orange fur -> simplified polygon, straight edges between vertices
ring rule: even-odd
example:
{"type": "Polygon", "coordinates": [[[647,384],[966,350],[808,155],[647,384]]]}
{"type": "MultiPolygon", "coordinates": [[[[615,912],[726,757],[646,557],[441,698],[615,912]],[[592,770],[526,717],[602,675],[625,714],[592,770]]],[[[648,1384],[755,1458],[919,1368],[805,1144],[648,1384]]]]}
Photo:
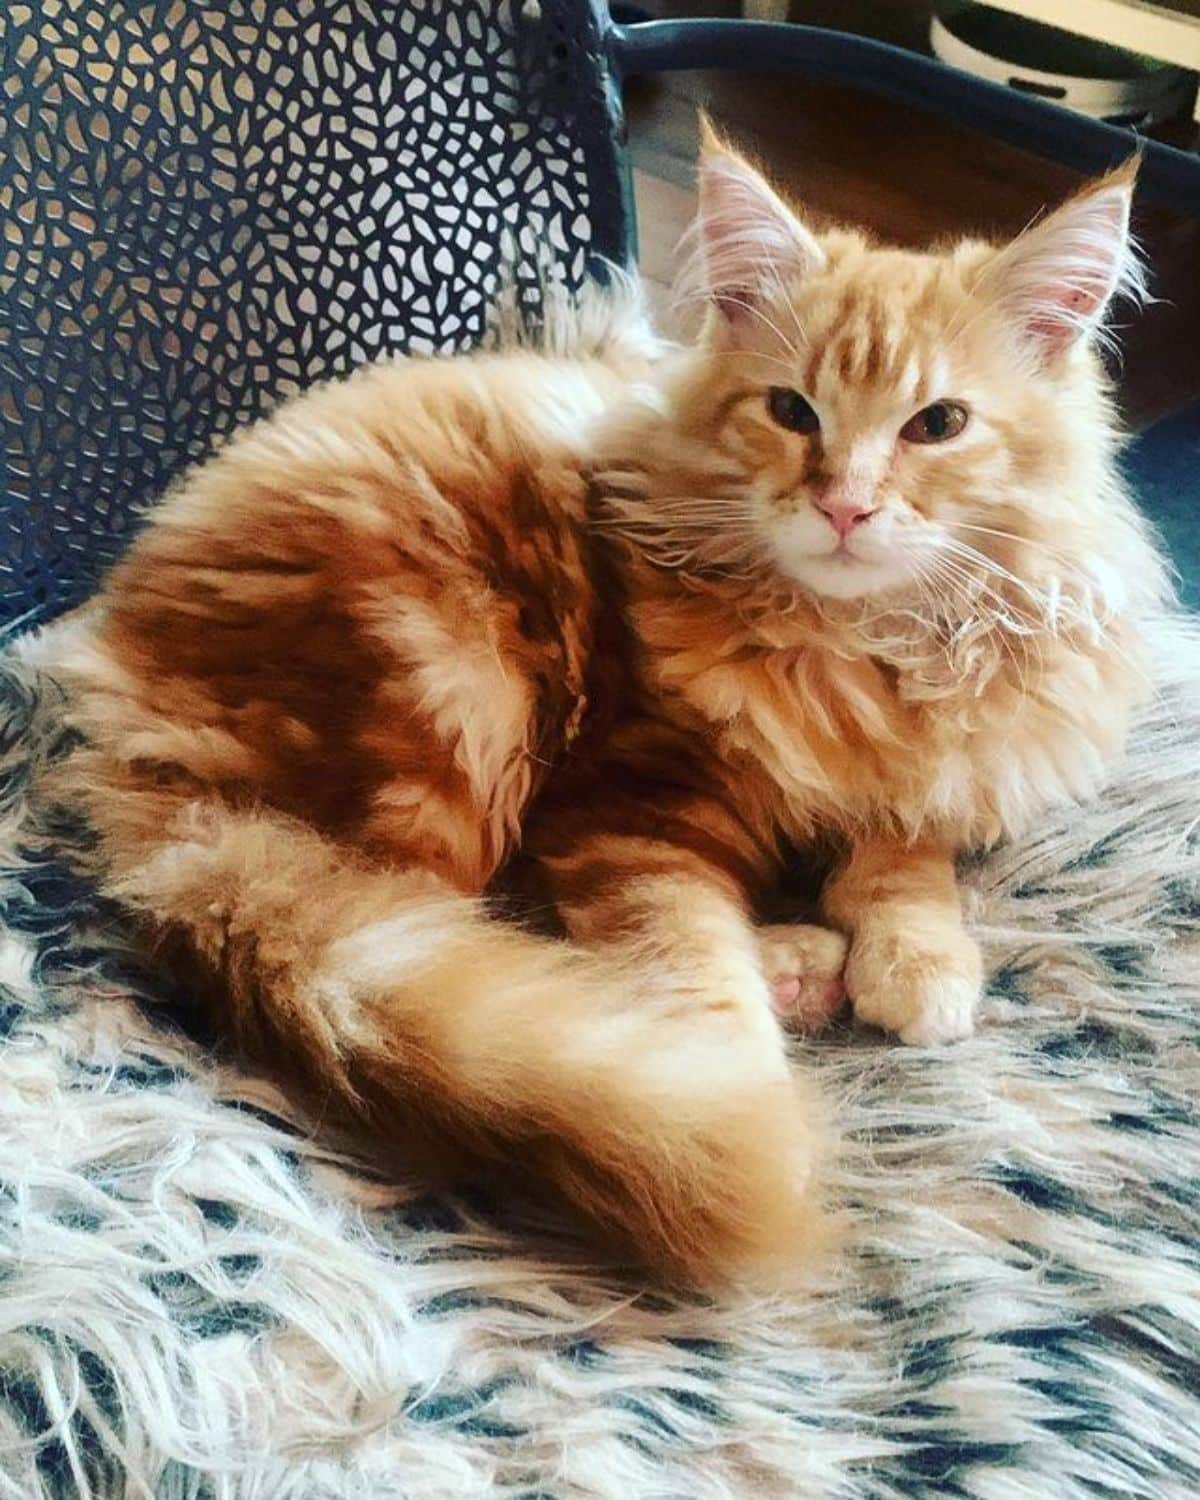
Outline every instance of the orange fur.
{"type": "Polygon", "coordinates": [[[826,894],[826,914],[852,938],[846,985],[860,1015],[915,1041],[947,1040],[970,1029],[981,978],[979,954],[963,930],[952,870],[955,854],[1022,831],[1049,805],[1094,795],[1149,684],[1137,622],[1166,599],[1162,564],[1114,466],[1118,435],[1108,382],[1094,346],[1109,295],[1141,284],[1127,236],[1132,166],[1098,181],[1007,248],[970,241],[939,253],[881,249],[847,230],[813,236],[745,161],[708,131],[693,262],[685,274],[709,305],[702,339],[660,372],[660,409],[627,415],[606,437],[607,527],[622,547],[629,611],[652,697],[735,774],[740,816],[800,843],[834,836],[844,845],[844,868],[826,894]],[[905,425],[931,402],[962,403],[969,421],[955,441],[928,445],[904,441],[905,425]],[[771,415],[770,388],[797,391],[811,406],[816,430],[790,431],[771,415]],[[830,509],[858,518],[844,538],[826,516],[830,509]],[[881,861],[905,889],[900,895],[874,879],[881,861]]]}
{"type": "MultiPolygon", "coordinates": [[[[1140,691],[1136,615],[1158,590],[1157,562],[1118,486],[1104,379],[1086,346],[1087,332],[1061,324],[1042,267],[1058,265],[1054,228],[1037,241],[1037,256],[967,244],[942,256],[871,248],[856,235],[812,235],[739,157],[710,142],[700,226],[712,309],[704,339],[657,363],[634,340],[613,339],[597,356],[479,355],[466,360],[391,363],[309,393],[232,441],[157,510],[96,601],[32,649],[64,677],[84,741],[60,772],[98,831],[107,891],[138,918],[151,943],[208,995],[231,1042],[378,1150],[417,1148],[448,1166],[493,1164],[555,1189],[625,1252],[666,1276],[708,1285],[798,1261],[818,1219],[811,1172],[819,1152],[811,1102],[789,1077],[775,1007],[815,1026],[838,1003],[846,939],[806,927],[755,931],[752,918],[790,843],[839,839],[843,858],[824,896],[828,918],[850,937],[846,983],[863,1017],[929,1042],[962,1033],[980,983],[978,954],[960,925],[952,860],[960,850],[1027,824],[1048,802],[1094,789],[1140,691]],[[920,403],[953,396],[972,408],[969,434],[954,448],[907,452],[894,435],[920,403]],[[541,894],[572,942],[488,920],[478,898],[504,884],[541,894]],[[889,541],[862,556],[834,555],[821,506],[853,503],[889,541]],[[987,517],[973,556],[923,575],[914,539],[987,517]],[[821,412],[821,432],[801,435],[772,423],[767,390],[799,389],[821,412]]],[[[1093,267],[1080,282],[1089,295],[1105,283],[1093,267]]]]}

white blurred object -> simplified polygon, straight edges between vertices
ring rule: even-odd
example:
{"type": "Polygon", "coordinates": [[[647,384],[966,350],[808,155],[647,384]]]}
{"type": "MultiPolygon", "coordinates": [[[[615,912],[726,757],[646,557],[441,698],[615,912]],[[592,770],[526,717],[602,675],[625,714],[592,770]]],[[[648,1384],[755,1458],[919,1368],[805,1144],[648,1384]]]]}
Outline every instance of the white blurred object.
{"type": "MultiPolygon", "coordinates": [[[[1071,21],[1053,26],[1012,13],[1027,3],[976,4],[971,0],[943,0],[936,5],[930,31],[931,48],[939,59],[972,74],[1073,109],[1094,118],[1145,129],[1186,111],[1194,100],[1196,77],[1178,66],[1146,54],[1144,46],[1119,48],[1079,34],[1078,13],[1087,6],[1070,7],[1071,21]]],[[[1054,11],[1067,8],[1028,1],[1028,8],[1054,11]]],[[[1196,31],[1197,52],[1200,52],[1200,30],[1196,31]]]]}

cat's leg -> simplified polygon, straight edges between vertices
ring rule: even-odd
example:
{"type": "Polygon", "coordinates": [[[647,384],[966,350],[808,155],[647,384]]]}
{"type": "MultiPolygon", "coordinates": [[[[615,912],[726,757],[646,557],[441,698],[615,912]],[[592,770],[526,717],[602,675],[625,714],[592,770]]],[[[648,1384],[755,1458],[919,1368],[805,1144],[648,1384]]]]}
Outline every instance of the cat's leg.
{"type": "Polygon", "coordinates": [[[541,859],[542,872],[570,935],[616,968],[628,966],[642,974],[646,997],[676,1029],[659,1028],[659,1052],[638,1058],[639,1067],[668,1078],[686,1072],[697,1100],[720,1097],[732,1075],[740,1087],[777,1101],[769,1121],[766,1110],[760,1117],[770,1148],[779,1152],[802,1193],[809,1192],[809,1175],[824,1155],[828,1126],[819,1099],[788,1065],[781,1022],[743,881],[731,870],[733,850],[717,836],[706,849],[700,828],[713,828],[712,807],[676,805],[669,816],[646,808],[646,834],[614,831],[601,811],[591,833],[575,827],[572,849],[541,859]],[[716,1068],[703,1074],[690,1057],[691,1049],[704,1045],[716,1068]]]}
{"type": "Polygon", "coordinates": [[[711,765],[692,743],[670,736],[656,744],[653,729],[632,730],[597,770],[588,788],[578,787],[555,808],[541,810],[526,844],[542,871],[543,882],[573,939],[595,949],[638,955],[692,1013],[735,1014],[766,1037],[775,1036],[775,1015],[811,1030],[840,1003],[845,944],[840,934],[802,925],[755,928],[752,907],[776,875],[777,853],[769,829],[756,830],[735,805],[722,767],[711,765]]]}
{"type": "Polygon", "coordinates": [[[771,990],[761,959],[758,940],[743,889],[722,870],[668,837],[619,834],[601,830],[580,839],[571,851],[541,861],[556,906],[572,938],[590,948],[626,959],[632,956],[654,974],[660,987],[675,996],[680,1014],[722,1017],[756,1031],[782,1059],[771,990]]]}
{"type": "Polygon", "coordinates": [[[932,844],[870,839],[855,841],[843,866],[832,876],[821,898],[825,914],[852,939],[844,980],[858,1018],[894,1032],[908,1044],[926,1044],[950,1041],[970,1034],[982,986],[983,970],[979,948],[964,927],[952,852],[932,844]]]}

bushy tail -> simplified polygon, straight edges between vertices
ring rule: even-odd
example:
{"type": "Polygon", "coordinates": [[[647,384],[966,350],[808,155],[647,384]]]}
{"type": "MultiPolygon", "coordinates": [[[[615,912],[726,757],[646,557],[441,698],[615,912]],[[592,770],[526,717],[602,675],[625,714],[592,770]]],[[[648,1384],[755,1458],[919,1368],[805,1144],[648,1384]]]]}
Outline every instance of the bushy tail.
{"type": "Polygon", "coordinates": [[[602,1230],[624,1258],[635,1258],[672,1282],[703,1286],[778,1276],[804,1260],[815,1217],[807,1182],[814,1145],[808,1107],[797,1097],[772,1020],[735,1009],[692,1014],[678,996],[653,1000],[591,955],[489,919],[476,904],[421,876],[360,867],[314,831],[269,814],[235,813],[222,805],[191,804],[147,858],[147,829],[109,828],[109,893],[140,915],[157,938],[190,949],[216,979],[223,1024],[239,1047],[379,1151],[407,1152],[414,1141],[471,1163],[492,1162],[558,1195],[602,1230]],[[122,862],[121,845],[138,853],[122,862]]]}

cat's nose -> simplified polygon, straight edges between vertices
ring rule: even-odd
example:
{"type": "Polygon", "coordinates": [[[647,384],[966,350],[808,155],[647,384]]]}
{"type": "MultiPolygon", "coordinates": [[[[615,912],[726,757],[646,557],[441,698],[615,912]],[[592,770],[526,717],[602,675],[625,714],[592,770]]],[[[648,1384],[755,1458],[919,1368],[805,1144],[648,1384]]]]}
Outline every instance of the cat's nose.
{"type": "Polygon", "coordinates": [[[816,502],[816,507],[827,519],[839,537],[843,540],[858,526],[869,519],[875,512],[874,508],[850,501],[835,501],[827,499],[816,502]]]}

